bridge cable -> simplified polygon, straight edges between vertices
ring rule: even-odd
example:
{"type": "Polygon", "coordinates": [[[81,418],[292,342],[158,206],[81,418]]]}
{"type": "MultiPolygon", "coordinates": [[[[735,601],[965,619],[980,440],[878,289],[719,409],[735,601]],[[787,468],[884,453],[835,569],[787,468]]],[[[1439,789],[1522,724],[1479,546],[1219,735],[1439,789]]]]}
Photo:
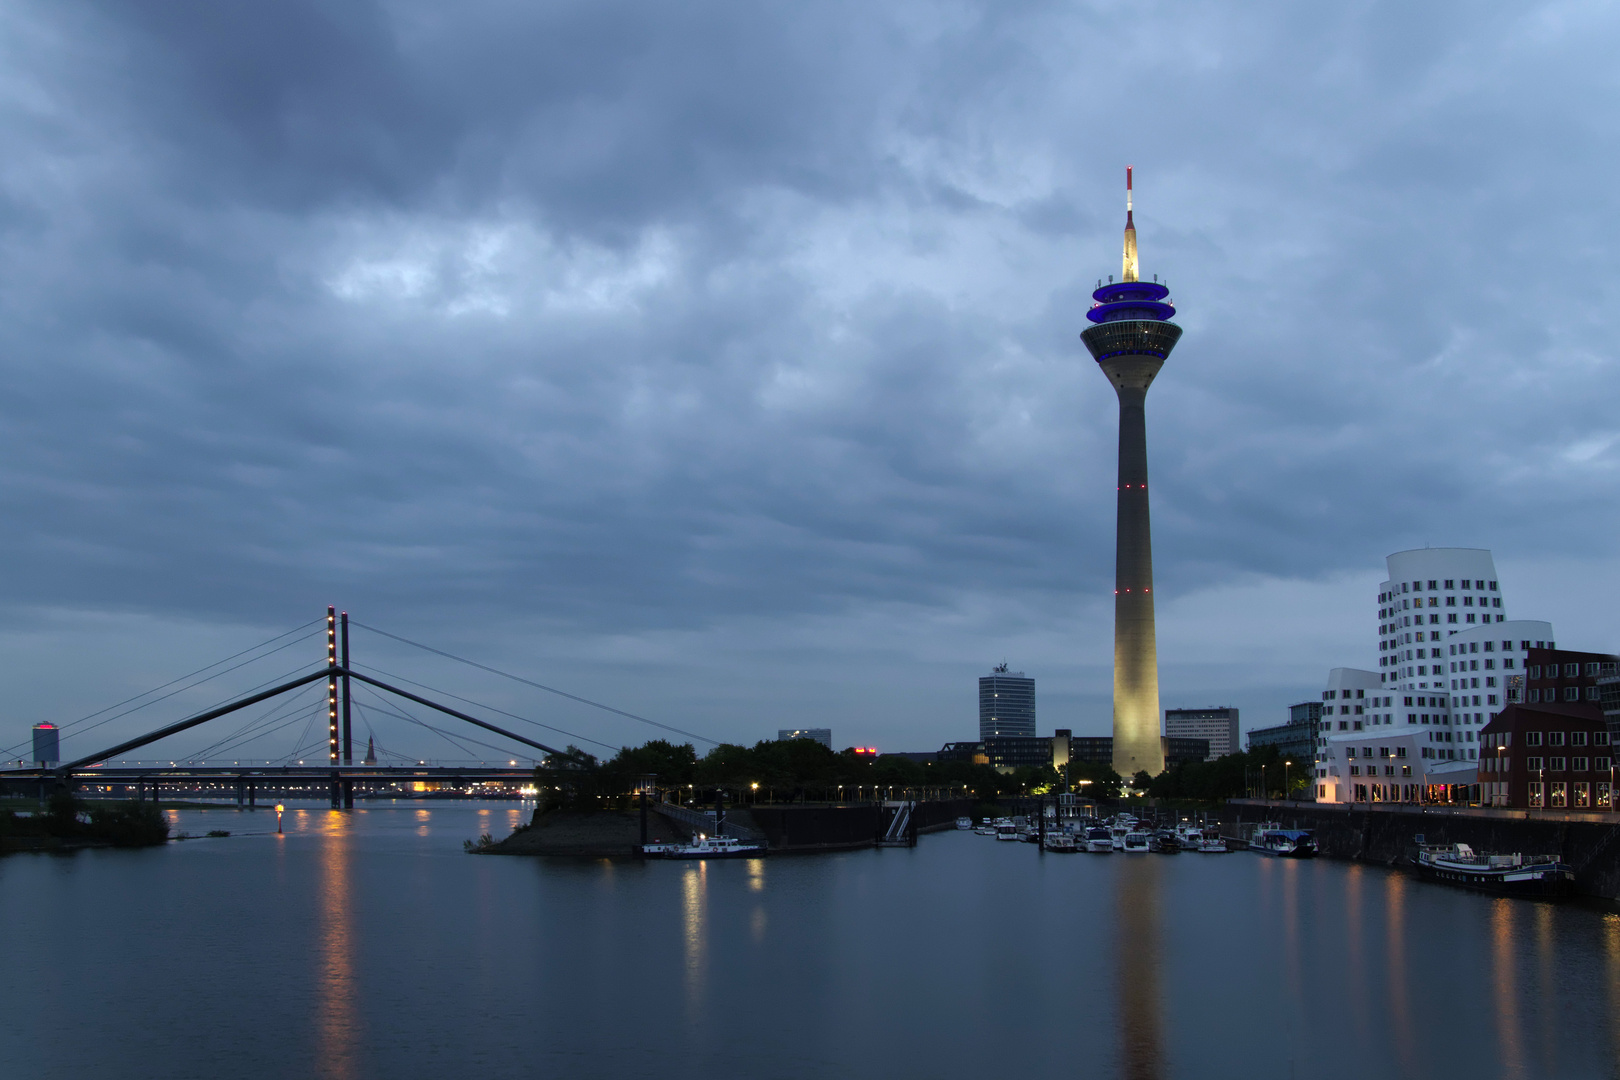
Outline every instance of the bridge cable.
{"type": "MultiPolygon", "coordinates": [[[[86,721],[118,708],[198,675],[220,665],[246,655],[307,628],[322,623],[325,619],[317,619],[294,628],[240,652],[136,695],[60,726],[59,732],[65,732],[86,721]]],[[[82,731],[89,731],[115,719],[132,713],[208,681],[273,654],[316,634],[312,633],[253,659],[184,687],[180,688],[172,693],[145,703],[118,715],[101,721],[82,731]]],[[[29,745],[27,741],[0,751],[0,756],[9,757],[13,751],[29,745]]],[[[74,732],[79,735],[84,732],[74,732]]]]}
{"type": "Polygon", "coordinates": [[[390,709],[389,704],[378,694],[367,687],[361,687],[364,691],[377,698],[384,703],[375,707],[385,715],[392,715],[422,727],[437,734],[442,738],[449,742],[460,752],[472,755],[472,751],[447,733],[403,711],[394,711],[390,709]]]}
{"type": "Polygon", "coordinates": [[[655,727],[714,745],[720,745],[719,741],[604,704],[471,660],[444,651],[388,632],[351,619],[350,626],[357,626],[391,639],[508,679],[550,693],[655,727]]]}
{"type": "Polygon", "coordinates": [[[571,738],[592,743],[616,752],[622,749],[618,746],[578,734],[513,713],[501,709],[445,690],[385,671],[372,665],[367,665],[367,669],[390,678],[419,688],[475,706],[479,708],[565,735],[571,738]]]}
{"type": "Polygon", "coordinates": [[[289,700],[278,702],[261,714],[197,753],[195,757],[206,760],[209,754],[226,751],[247,745],[277,731],[298,719],[297,713],[313,704],[316,699],[311,690],[318,690],[321,698],[325,697],[325,688],[317,684],[311,684],[303,693],[293,695],[289,700]]]}
{"type": "MultiPolygon", "coordinates": [[[[184,686],[179,687],[169,693],[108,717],[88,726],[73,732],[74,736],[82,735],[113,721],[135,713],[151,705],[153,705],[200,686],[214,679],[266,658],[271,655],[293,645],[299,644],[311,637],[315,636],[320,632],[317,631],[295,640],[287,643],[271,651],[215,673],[197,681],[184,686]]],[[[246,692],[246,694],[250,694],[264,687],[276,684],[276,678],[269,681],[262,683],[246,692]]],[[[284,679],[307,669],[309,665],[307,663],[278,678],[284,679]]],[[[211,708],[235,699],[237,697],[246,695],[233,693],[233,694],[215,703],[211,708]]],[[[18,744],[19,747],[27,744],[18,744]]],[[[8,757],[10,750],[6,751],[8,757]]],[[[78,723],[83,721],[75,721],[78,723]]]]}
{"type": "MultiPolygon", "coordinates": [[[[374,691],[367,688],[365,690],[384,704],[373,707],[385,715],[392,715],[423,727],[440,735],[457,746],[462,752],[471,753],[465,746],[459,745],[459,741],[442,730],[403,711],[403,707],[393,706],[374,691]],[[391,711],[398,707],[400,711],[391,711]]],[[[468,736],[459,736],[466,741],[505,754],[510,760],[513,755],[509,750],[468,736]]],[[[530,761],[537,761],[531,754],[518,755],[530,761]]]]}

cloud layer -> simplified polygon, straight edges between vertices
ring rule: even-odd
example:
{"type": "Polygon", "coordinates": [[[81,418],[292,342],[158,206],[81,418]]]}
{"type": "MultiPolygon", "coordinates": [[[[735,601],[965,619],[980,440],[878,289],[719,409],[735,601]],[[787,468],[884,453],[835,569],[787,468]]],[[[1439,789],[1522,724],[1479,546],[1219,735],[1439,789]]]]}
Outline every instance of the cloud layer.
{"type": "MultiPolygon", "coordinates": [[[[1615,647],[1596,611],[1614,591],[1616,245],[1614,11],[1596,4],[1299,7],[1290,5],[824,4],[777,10],[724,4],[34,5],[7,10],[0,68],[0,490],[6,622],[215,628],[221,644],[300,623],[332,601],[387,625],[726,737],[749,740],[788,723],[829,722],[850,740],[924,746],[973,733],[973,676],[1003,656],[1042,680],[1043,727],[1107,725],[1115,402],[1077,341],[1095,279],[1117,271],[1122,165],[1136,164],[1143,268],[1170,281],[1188,332],[1149,401],[1166,704],[1234,700],[1263,722],[1333,665],[1373,660],[1372,583],[1387,552],[1426,543],[1492,547],[1501,563],[1582,568],[1563,588],[1592,598],[1558,626],[1571,645],[1615,647]]],[[[108,642],[84,712],[163,667],[134,629],[108,642]]],[[[1533,618],[1563,600],[1509,592],[1515,614],[1533,618]]]]}

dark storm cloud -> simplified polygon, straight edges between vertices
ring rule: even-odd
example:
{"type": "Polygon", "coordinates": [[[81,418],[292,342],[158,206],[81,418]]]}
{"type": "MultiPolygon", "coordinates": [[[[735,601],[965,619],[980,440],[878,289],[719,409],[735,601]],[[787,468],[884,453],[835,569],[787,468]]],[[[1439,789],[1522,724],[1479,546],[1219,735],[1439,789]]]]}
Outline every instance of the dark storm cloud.
{"type": "Polygon", "coordinates": [[[780,650],[838,650],[873,640],[867,621],[956,612],[954,648],[998,659],[1009,634],[1070,634],[1075,613],[1107,596],[1112,571],[1113,400],[1077,341],[1092,281],[1117,269],[1121,165],[1136,163],[1144,268],[1169,277],[1188,331],[1150,407],[1160,595],[1375,570],[1385,552],[1426,542],[1490,546],[1503,555],[1605,558],[1615,520],[1613,96],[1614,16],[1603,8],[1193,6],[584,4],[172,4],[15,6],[6,17],[0,165],[0,489],[7,603],[290,626],[329,599],[476,638],[470,618],[582,637],[696,629],[759,637],[758,619],[779,620],[780,650]],[[813,646],[786,631],[819,619],[813,646]]]}

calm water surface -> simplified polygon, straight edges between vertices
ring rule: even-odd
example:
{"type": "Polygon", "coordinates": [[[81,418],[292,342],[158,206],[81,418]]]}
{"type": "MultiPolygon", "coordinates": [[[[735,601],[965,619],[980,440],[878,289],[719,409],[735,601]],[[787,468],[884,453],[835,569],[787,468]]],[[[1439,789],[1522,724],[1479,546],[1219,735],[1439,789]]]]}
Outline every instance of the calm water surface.
{"type": "Polygon", "coordinates": [[[486,830],[503,836],[528,807],[380,804],[345,816],[314,807],[290,812],[281,838],[271,812],[174,812],[177,829],[235,833],[151,850],[0,858],[0,948],[7,964],[0,1015],[8,1077],[619,1077],[1002,1077],[1031,1073],[1069,1077],[1615,1077],[1620,1042],[1620,917],[1581,907],[1502,901],[1424,884],[1400,874],[1324,861],[1298,863],[1251,856],[1042,856],[1030,846],[955,832],[924,837],[918,848],[708,864],[466,857],[460,843],[486,830]]]}

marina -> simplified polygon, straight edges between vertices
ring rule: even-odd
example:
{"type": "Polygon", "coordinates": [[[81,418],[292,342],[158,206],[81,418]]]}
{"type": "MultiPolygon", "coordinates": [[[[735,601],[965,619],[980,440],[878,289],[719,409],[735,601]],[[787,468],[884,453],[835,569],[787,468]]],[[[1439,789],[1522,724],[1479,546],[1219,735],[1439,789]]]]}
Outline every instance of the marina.
{"type": "Polygon", "coordinates": [[[774,1078],[928,1076],[951,1080],[1017,1072],[1213,1080],[1268,1075],[1344,1080],[1366,1076],[1607,1076],[1620,1046],[1620,916],[1581,905],[1512,900],[1420,881],[1415,873],[1318,858],[1062,858],[953,829],[924,836],[918,845],[769,860],[539,860],[466,857],[461,841],[524,821],[526,805],[371,804],[345,815],[316,804],[290,805],[281,839],[267,811],[168,811],[176,832],[233,834],[141,851],[12,856],[0,862],[0,946],[18,971],[53,971],[25,992],[44,1015],[73,1013],[97,1039],[16,1039],[9,1056],[14,1074],[142,1077],[425,1076],[473,1060],[486,1075],[624,1076],[659,1054],[661,1076],[751,1075],[768,1045],[774,1078]],[[251,971],[257,1007],[249,1013],[222,1006],[217,986],[251,971]],[[122,1051],[155,1038],[186,1045],[185,1057],[146,1064],[122,1051]],[[1069,1022],[1077,1012],[1093,1020],[1080,1042],[1019,1038],[1069,1022]],[[658,1004],[626,1021],[624,986],[645,985],[658,1004]],[[1223,1037],[1260,1014],[1274,1019],[1267,1041],[1223,1037]],[[1021,932],[1011,938],[983,933],[986,926],[1015,917],[1021,932]],[[275,1054],[241,1054],[274,1031],[275,1054]],[[1433,1040],[1423,1031],[1474,1031],[1468,1039],[1433,1040]],[[1446,992],[1431,992],[1432,970],[1444,965],[1446,992]],[[148,998],[165,1003],[158,1013],[128,1005],[148,998]]]}

